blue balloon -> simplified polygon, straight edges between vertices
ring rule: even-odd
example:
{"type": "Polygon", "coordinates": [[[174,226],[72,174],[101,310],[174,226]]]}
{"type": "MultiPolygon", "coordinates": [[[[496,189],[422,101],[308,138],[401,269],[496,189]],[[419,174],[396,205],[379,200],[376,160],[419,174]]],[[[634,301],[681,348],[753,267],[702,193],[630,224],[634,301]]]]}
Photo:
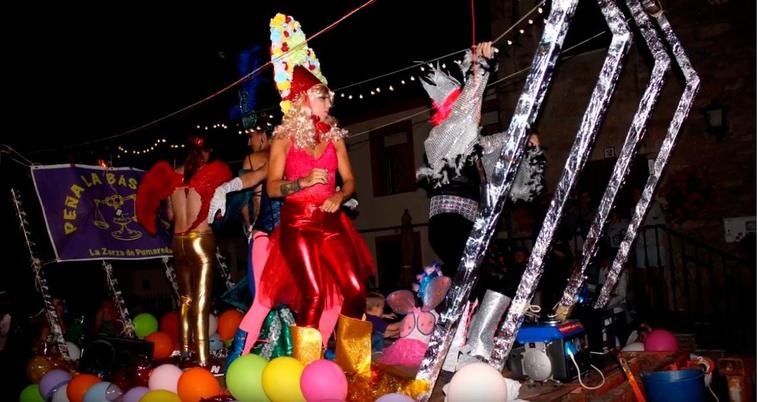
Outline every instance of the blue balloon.
{"type": "Polygon", "coordinates": [[[83,402],[102,402],[115,401],[123,395],[123,391],[116,385],[109,382],[101,382],[93,385],[86,391],[83,402]]]}

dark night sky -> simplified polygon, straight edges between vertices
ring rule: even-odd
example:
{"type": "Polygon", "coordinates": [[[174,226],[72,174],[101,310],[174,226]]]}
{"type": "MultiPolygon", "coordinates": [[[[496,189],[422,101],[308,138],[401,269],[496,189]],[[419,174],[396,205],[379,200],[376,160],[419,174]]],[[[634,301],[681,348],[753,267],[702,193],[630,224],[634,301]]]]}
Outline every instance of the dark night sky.
{"type": "MultiPolygon", "coordinates": [[[[309,36],[364,2],[352,1],[254,1],[232,5],[195,6],[185,3],[172,9],[130,4],[112,9],[100,8],[77,9],[77,5],[66,4],[42,9],[32,6],[5,15],[14,19],[16,29],[5,28],[7,81],[4,85],[6,125],[18,129],[4,132],[2,140],[34,159],[66,161],[66,155],[60,152],[34,152],[118,134],[169,113],[206,96],[236,79],[236,62],[239,51],[256,43],[268,46],[268,21],[278,11],[294,15],[309,36]]],[[[441,2],[433,0],[379,0],[311,43],[322,63],[322,69],[334,88],[465,47],[471,42],[470,2],[463,0],[441,2]]],[[[154,139],[157,135],[184,132],[195,124],[222,120],[236,99],[235,90],[187,113],[122,139],[78,149],[77,154],[101,150],[106,146],[137,144],[154,139]]],[[[477,11],[478,37],[489,39],[489,2],[479,1],[477,11]]],[[[269,91],[264,88],[258,107],[275,105],[269,91]]]]}

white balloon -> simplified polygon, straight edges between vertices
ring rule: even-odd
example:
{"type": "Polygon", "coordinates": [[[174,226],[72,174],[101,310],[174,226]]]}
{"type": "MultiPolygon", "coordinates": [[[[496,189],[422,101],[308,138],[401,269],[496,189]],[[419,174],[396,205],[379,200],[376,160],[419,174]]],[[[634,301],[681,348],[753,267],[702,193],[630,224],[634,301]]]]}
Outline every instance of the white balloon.
{"type": "Polygon", "coordinates": [[[644,343],[640,342],[634,342],[628,344],[622,348],[623,353],[624,352],[641,352],[645,351],[644,343]]]}
{"type": "Polygon", "coordinates": [[[70,401],[67,396],[67,385],[69,384],[65,384],[60,387],[54,392],[52,397],[51,402],[70,402],[70,401]]]}
{"type": "Polygon", "coordinates": [[[473,363],[465,366],[456,372],[449,384],[446,397],[447,402],[467,402],[471,401],[486,402],[497,402],[508,401],[506,384],[500,372],[487,364],[483,363],[473,363]]]}
{"type": "Polygon", "coordinates": [[[211,313],[208,320],[209,326],[208,324],[209,329],[208,336],[209,338],[212,334],[216,333],[218,326],[218,321],[217,317],[213,314],[211,313]]]}
{"type": "Polygon", "coordinates": [[[66,341],[66,343],[69,355],[71,359],[75,361],[79,360],[81,355],[81,351],[79,347],[74,343],[70,341],[66,341]]]}

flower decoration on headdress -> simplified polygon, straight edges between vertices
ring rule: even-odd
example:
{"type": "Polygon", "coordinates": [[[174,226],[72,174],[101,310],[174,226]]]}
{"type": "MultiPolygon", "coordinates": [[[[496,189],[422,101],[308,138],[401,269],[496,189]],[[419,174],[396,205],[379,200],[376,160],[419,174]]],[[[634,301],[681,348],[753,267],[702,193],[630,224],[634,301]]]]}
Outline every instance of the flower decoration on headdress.
{"type": "Polygon", "coordinates": [[[280,104],[283,113],[287,113],[291,106],[291,100],[300,93],[319,83],[327,85],[327,81],[322,74],[319,61],[314,52],[307,44],[306,36],[301,27],[300,23],[290,16],[279,13],[270,22],[270,32],[272,63],[274,67],[274,79],[282,100],[280,104]]]}

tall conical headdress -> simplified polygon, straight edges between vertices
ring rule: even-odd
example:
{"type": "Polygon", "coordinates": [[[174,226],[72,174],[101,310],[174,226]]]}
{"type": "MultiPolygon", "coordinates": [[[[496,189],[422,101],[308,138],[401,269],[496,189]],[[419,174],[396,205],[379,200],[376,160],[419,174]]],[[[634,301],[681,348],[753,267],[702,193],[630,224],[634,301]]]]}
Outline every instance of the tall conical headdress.
{"type": "Polygon", "coordinates": [[[321,83],[327,86],[327,81],[321,73],[319,61],[314,52],[307,44],[306,36],[301,27],[300,23],[290,16],[278,13],[270,22],[271,53],[276,85],[282,99],[280,106],[285,115],[291,106],[291,102],[294,97],[315,85],[321,83]]]}

